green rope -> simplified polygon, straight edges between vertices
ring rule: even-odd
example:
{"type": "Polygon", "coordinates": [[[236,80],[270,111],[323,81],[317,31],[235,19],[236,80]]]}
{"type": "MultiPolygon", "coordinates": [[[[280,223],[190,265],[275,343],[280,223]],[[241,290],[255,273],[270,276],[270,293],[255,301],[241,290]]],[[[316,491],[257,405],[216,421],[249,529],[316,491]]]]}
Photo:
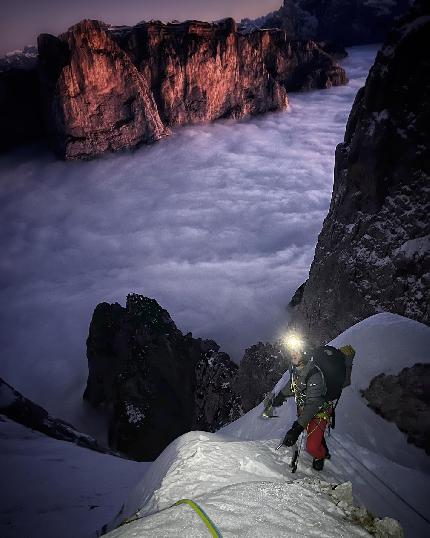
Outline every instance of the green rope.
{"type": "Polygon", "coordinates": [[[181,499],[174,504],[174,506],[182,504],[188,504],[192,508],[193,508],[205,524],[214,538],[222,538],[221,532],[217,529],[216,525],[212,522],[210,518],[199,505],[193,501],[189,499],[181,499]]]}

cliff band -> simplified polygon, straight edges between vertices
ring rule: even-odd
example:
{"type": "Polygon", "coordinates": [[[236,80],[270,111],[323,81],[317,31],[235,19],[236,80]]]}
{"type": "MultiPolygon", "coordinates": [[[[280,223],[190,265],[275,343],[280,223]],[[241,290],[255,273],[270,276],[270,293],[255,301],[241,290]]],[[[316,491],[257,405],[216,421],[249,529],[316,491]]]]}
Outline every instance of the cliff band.
{"type": "Polygon", "coordinates": [[[40,75],[45,117],[58,154],[67,159],[89,158],[111,151],[134,147],[157,140],[169,134],[169,127],[226,118],[241,118],[269,111],[285,109],[288,104],[287,92],[327,87],[347,83],[345,72],[312,41],[290,41],[284,30],[263,30],[244,35],[238,32],[233,18],[215,24],[195,21],[166,24],[158,22],[141,23],[133,27],[110,27],[101,22],[84,20],[57,38],[43,33],[38,40],[40,75]]]}

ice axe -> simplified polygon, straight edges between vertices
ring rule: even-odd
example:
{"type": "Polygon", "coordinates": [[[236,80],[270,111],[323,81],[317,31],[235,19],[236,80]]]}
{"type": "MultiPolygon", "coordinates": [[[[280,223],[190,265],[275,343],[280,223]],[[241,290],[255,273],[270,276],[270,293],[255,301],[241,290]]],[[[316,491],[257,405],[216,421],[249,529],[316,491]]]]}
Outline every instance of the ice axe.
{"type": "MultiPolygon", "coordinates": [[[[300,439],[300,444],[298,440],[292,445],[293,453],[292,459],[290,465],[292,474],[293,472],[294,474],[297,470],[299,456],[303,439],[303,434],[301,434],[300,439]]],[[[280,445],[275,449],[278,450],[283,446],[283,440],[280,445]]]]}

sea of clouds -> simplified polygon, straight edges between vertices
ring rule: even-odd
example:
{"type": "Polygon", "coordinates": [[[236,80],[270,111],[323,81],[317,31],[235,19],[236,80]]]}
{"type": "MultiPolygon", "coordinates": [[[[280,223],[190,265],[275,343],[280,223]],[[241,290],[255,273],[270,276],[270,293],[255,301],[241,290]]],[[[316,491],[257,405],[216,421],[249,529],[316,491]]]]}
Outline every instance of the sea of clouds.
{"type": "Polygon", "coordinates": [[[0,157],[0,233],[2,253],[0,261],[0,376],[55,415],[68,419],[85,429],[81,401],[87,373],[85,340],[94,307],[102,301],[123,303],[131,291],[155,298],[170,314],[182,332],[192,331],[193,336],[214,339],[238,362],[249,345],[279,337],[288,319],[286,307],[297,287],[307,278],[317,239],[331,199],[335,147],[343,138],[346,123],[357,89],[363,85],[377,50],[376,46],[350,48],[350,57],[343,62],[351,82],[347,86],[289,96],[291,109],[240,122],[221,121],[208,125],[183,128],[153,146],[88,162],[60,162],[45,150],[29,147],[0,157]]]}

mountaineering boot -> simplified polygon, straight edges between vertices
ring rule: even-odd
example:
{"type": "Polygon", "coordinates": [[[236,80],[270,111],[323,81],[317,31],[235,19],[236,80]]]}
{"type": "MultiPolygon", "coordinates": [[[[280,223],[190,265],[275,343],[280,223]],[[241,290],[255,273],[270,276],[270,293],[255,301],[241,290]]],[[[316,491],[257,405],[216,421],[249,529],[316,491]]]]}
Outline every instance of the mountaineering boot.
{"type": "Polygon", "coordinates": [[[314,469],[318,471],[322,471],[324,466],[324,459],[318,459],[314,458],[313,461],[312,465],[314,469]]]}

